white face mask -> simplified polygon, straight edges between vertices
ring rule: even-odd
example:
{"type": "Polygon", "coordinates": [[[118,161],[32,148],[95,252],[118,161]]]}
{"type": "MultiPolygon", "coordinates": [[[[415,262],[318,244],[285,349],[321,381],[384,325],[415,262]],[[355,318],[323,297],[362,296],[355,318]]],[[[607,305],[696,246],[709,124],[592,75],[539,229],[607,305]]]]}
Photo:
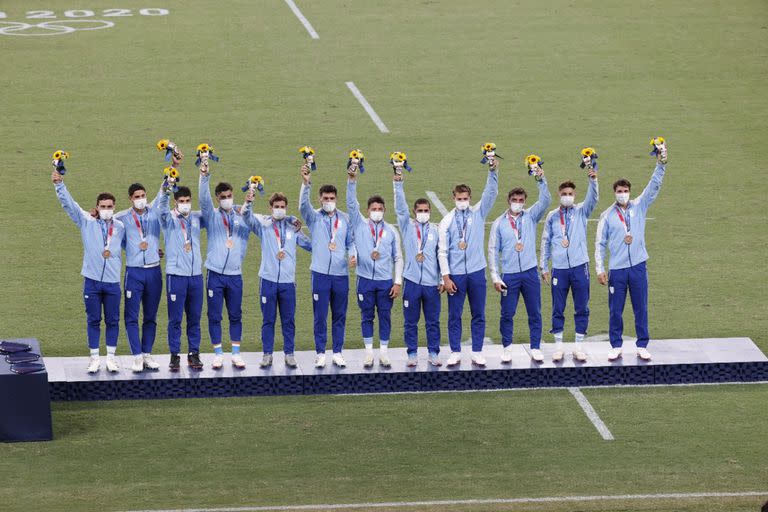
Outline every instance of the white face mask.
{"type": "Polygon", "coordinates": [[[147,206],[147,202],[146,198],[138,198],[140,199],[133,200],[133,204],[136,209],[138,210],[142,210],[147,206]]]}
{"type": "Polygon", "coordinates": [[[620,205],[626,205],[629,201],[630,194],[628,192],[624,193],[617,193],[615,194],[616,200],[620,205]]]}
{"type": "Polygon", "coordinates": [[[322,203],[322,207],[325,212],[327,213],[331,213],[335,211],[336,207],[336,202],[334,201],[327,201],[322,203]]]}
{"type": "Polygon", "coordinates": [[[191,203],[177,203],[177,208],[179,212],[183,215],[188,215],[191,211],[191,203]]]}
{"type": "Polygon", "coordinates": [[[370,211],[369,214],[370,220],[374,222],[379,222],[383,220],[384,212],[382,211],[370,211]]]}
{"type": "Polygon", "coordinates": [[[286,209],[282,208],[273,208],[272,213],[273,218],[276,220],[281,220],[285,218],[286,216],[286,209]]]}
{"type": "Polygon", "coordinates": [[[417,213],[416,214],[416,218],[417,222],[422,223],[426,223],[429,221],[430,217],[430,212],[419,212],[417,213]]]}
{"type": "Polygon", "coordinates": [[[573,206],[575,200],[574,196],[566,195],[562,195],[564,196],[560,196],[560,204],[564,207],[568,208],[573,206]]]}
{"type": "Polygon", "coordinates": [[[108,221],[112,219],[114,213],[114,209],[100,209],[99,212],[99,216],[101,220],[108,221]]]}
{"type": "Polygon", "coordinates": [[[233,199],[231,198],[224,198],[219,201],[220,207],[225,210],[230,210],[233,206],[233,199]]]}
{"type": "Polygon", "coordinates": [[[522,212],[524,205],[523,203],[519,203],[513,202],[511,203],[510,204],[510,210],[511,212],[516,214],[522,212]]]}
{"type": "Polygon", "coordinates": [[[458,210],[463,211],[469,208],[470,204],[470,200],[466,200],[462,201],[456,200],[455,205],[458,210]]]}

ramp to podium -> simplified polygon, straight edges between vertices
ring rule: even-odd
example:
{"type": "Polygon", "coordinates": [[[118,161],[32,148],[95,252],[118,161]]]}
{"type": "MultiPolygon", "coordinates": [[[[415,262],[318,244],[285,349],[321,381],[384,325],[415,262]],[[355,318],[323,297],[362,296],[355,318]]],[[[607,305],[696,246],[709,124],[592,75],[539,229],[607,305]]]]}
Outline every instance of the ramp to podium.
{"type": "MultiPolygon", "coordinates": [[[[201,372],[187,369],[184,355],[180,372],[172,373],[168,370],[169,354],[155,356],[161,366],[159,371],[135,374],[130,370],[132,356],[120,356],[121,371],[109,374],[104,367],[97,375],[86,374],[88,357],[45,357],[51,399],[57,401],[88,400],[147,399],[272,395],[416,392],[529,388],[748,382],[768,381],[768,357],[748,338],[714,338],[710,339],[681,339],[652,341],[649,347],[653,355],[653,361],[643,362],[636,357],[634,343],[625,343],[623,358],[613,362],[607,361],[608,343],[588,342],[584,344],[588,357],[587,363],[578,363],[570,357],[570,344],[565,344],[567,357],[560,363],[551,363],[554,344],[542,344],[546,362],[538,364],[530,360],[526,346],[515,344],[512,364],[503,364],[500,360],[502,346],[490,344],[483,352],[488,362],[485,368],[472,367],[468,350],[464,350],[461,365],[453,368],[428,366],[425,349],[419,349],[419,362],[416,368],[406,368],[407,355],[404,348],[390,348],[391,367],[363,367],[364,349],[344,350],[347,368],[333,367],[328,353],[328,365],[324,370],[313,367],[314,351],[296,352],[298,369],[286,368],[281,353],[275,353],[273,366],[266,370],[259,367],[261,352],[243,353],[248,368],[241,370],[234,369],[225,355],[225,366],[217,371],[211,368],[212,354],[202,354],[205,367],[201,372]]],[[[443,348],[442,359],[446,359],[447,349],[443,348]]]]}

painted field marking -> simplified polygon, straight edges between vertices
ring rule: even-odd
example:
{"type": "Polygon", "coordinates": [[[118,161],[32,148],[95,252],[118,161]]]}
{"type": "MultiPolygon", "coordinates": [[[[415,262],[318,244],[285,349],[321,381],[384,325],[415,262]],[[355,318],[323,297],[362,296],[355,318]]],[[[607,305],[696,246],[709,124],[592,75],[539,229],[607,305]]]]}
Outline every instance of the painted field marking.
{"type": "Polygon", "coordinates": [[[307,18],[303,14],[293,0],[285,0],[285,2],[303,25],[309,34],[312,39],[319,39],[319,34],[315,30],[307,18]]]}
{"type": "Polygon", "coordinates": [[[568,390],[578,403],[589,419],[598,431],[603,439],[609,441],[614,439],[612,434],[594,409],[591,404],[578,387],[569,387],[568,390]]]}
{"type": "Polygon", "coordinates": [[[381,133],[389,133],[389,130],[367,100],[352,81],[349,81],[344,83],[368,114],[381,133]]]}
{"type": "Polygon", "coordinates": [[[496,499],[435,500],[429,501],[376,502],[358,503],[266,506],[212,508],[158,509],[135,510],[129,512],[267,512],[290,511],[319,510],[334,510],[368,508],[397,508],[412,507],[506,504],[563,503],[576,502],[647,500],[666,500],[673,499],[682,500],[708,498],[747,497],[768,497],[768,490],[764,491],[728,492],[674,493],[577,496],[563,496],[496,499]]]}
{"type": "Polygon", "coordinates": [[[443,216],[448,215],[448,210],[436,194],[435,192],[427,190],[426,194],[443,216]]]}

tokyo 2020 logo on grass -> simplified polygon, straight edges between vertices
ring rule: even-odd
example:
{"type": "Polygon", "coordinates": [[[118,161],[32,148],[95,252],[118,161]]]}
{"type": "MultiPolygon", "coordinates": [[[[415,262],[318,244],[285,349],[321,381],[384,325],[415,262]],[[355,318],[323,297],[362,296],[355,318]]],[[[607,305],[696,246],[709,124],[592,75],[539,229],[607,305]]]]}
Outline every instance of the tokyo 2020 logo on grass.
{"type": "MultiPolygon", "coordinates": [[[[8,14],[0,10],[0,35],[15,36],[53,36],[67,34],[82,31],[90,31],[111,28],[115,26],[115,21],[103,19],[86,19],[97,15],[94,11],[85,9],[64,10],[64,19],[59,19],[57,13],[49,10],[29,11],[25,12],[25,18],[32,21],[7,21],[8,14]]],[[[100,17],[108,18],[134,16],[134,11],[130,9],[105,9],[100,13],[100,17]]],[[[159,8],[142,8],[135,13],[140,16],[164,16],[170,13],[167,9],[159,8]]]]}

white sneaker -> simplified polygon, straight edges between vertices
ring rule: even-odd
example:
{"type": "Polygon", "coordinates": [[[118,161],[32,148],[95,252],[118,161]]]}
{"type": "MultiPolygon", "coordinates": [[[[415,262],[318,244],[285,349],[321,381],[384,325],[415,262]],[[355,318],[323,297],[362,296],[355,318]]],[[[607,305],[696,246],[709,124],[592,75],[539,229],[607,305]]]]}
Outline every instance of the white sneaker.
{"type": "Polygon", "coordinates": [[[637,357],[645,361],[649,361],[653,358],[652,357],[650,353],[647,349],[647,348],[642,347],[637,349],[637,357]]]}
{"type": "Polygon", "coordinates": [[[538,363],[540,363],[544,361],[544,357],[540,349],[532,349],[530,350],[531,358],[532,360],[538,363]]]}
{"type": "Polygon", "coordinates": [[[380,352],[379,363],[381,366],[387,368],[391,367],[391,361],[387,353],[388,352],[380,352]]]}
{"type": "Polygon", "coordinates": [[[93,373],[97,373],[100,369],[100,357],[98,356],[91,356],[90,359],[89,364],[87,368],[87,372],[93,374],[93,373]]]}
{"type": "Polygon", "coordinates": [[[232,364],[235,368],[239,369],[243,369],[247,366],[244,360],[240,354],[232,354],[231,359],[232,364]]]}
{"type": "Polygon", "coordinates": [[[579,348],[575,348],[572,353],[573,358],[578,361],[581,362],[585,362],[587,359],[587,355],[583,350],[579,348]]]}
{"type": "Polygon", "coordinates": [[[482,355],[480,352],[472,352],[471,358],[472,364],[477,366],[482,367],[486,366],[486,360],[482,355]]]}
{"type": "Polygon", "coordinates": [[[418,359],[416,354],[411,354],[413,355],[409,355],[406,363],[406,367],[413,368],[418,366],[418,359]]]}
{"type": "Polygon", "coordinates": [[[317,368],[324,368],[326,365],[326,357],[324,353],[320,353],[316,355],[314,362],[314,366],[317,368]]]}
{"type": "Polygon", "coordinates": [[[437,353],[430,353],[428,357],[428,363],[433,366],[435,367],[439,367],[443,364],[442,363],[437,353]]]}
{"type": "Polygon", "coordinates": [[[333,364],[341,368],[347,367],[346,366],[346,362],[341,353],[334,353],[332,357],[332,360],[333,364]]]}
{"type": "Polygon", "coordinates": [[[506,347],[504,347],[502,353],[501,358],[501,362],[506,364],[507,363],[511,363],[512,359],[513,351],[512,343],[506,347]]]}
{"type": "Polygon", "coordinates": [[[113,355],[107,355],[106,362],[106,366],[108,371],[111,372],[118,372],[120,369],[119,363],[117,361],[116,357],[113,355]]]}
{"type": "Polygon", "coordinates": [[[614,361],[621,357],[622,353],[622,349],[620,348],[611,348],[609,351],[608,356],[608,360],[610,361],[614,361]]]}
{"type": "Polygon", "coordinates": [[[135,373],[139,373],[143,371],[144,369],[144,360],[142,355],[137,355],[139,356],[134,356],[133,365],[132,363],[131,370],[135,373]]]}
{"type": "Polygon", "coordinates": [[[554,362],[558,362],[562,361],[564,356],[564,351],[561,349],[557,349],[559,350],[556,350],[552,357],[552,361],[554,362]]]}
{"type": "Polygon", "coordinates": [[[461,352],[451,352],[451,354],[447,360],[446,364],[448,367],[452,367],[457,365],[460,364],[461,360],[461,352]]]}
{"type": "Polygon", "coordinates": [[[365,368],[369,368],[373,366],[374,362],[374,356],[372,351],[370,352],[366,352],[363,364],[365,368]]]}
{"type": "Polygon", "coordinates": [[[143,354],[143,364],[146,369],[153,370],[158,370],[160,367],[159,363],[155,360],[151,354],[143,354]]]}
{"type": "Polygon", "coordinates": [[[222,354],[216,354],[212,362],[212,369],[217,370],[221,369],[223,366],[224,359],[222,354]]]}

